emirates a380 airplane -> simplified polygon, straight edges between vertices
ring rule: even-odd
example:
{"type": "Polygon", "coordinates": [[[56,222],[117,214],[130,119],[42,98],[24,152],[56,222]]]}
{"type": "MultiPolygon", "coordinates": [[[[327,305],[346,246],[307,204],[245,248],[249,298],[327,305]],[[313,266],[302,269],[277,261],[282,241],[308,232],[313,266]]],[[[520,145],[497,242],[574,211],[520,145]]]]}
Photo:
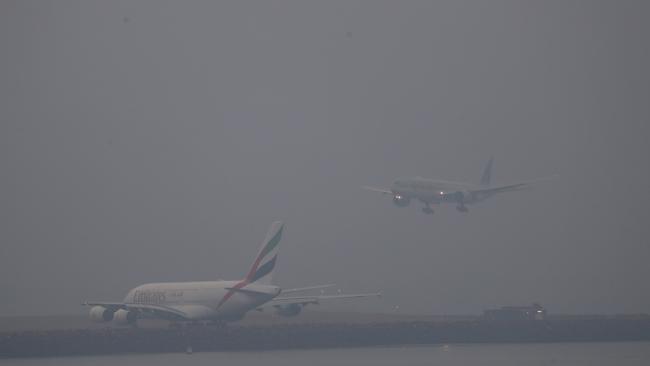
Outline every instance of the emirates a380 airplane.
{"type": "Polygon", "coordinates": [[[380,293],[362,294],[330,295],[278,297],[280,293],[292,293],[334,286],[330,285],[315,286],[285,290],[271,284],[271,279],[276,263],[279,243],[283,232],[283,223],[278,221],[272,224],[253,264],[244,279],[236,281],[218,281],[151,283],[138,286],[129,291],[122,302],[112,302],[90,301],[83,304],[92,307],[89,314],[92,321],[103,322],[113,321],[117,325],[135,325],[138,318],[156,318],[169,320],[173,322],[185,322],[204,321],[220,323],[242,319],[248,311],[266,306],[272,306],[280,316],[296,316],[307,304],[317,304],[322,300],[376,296],[380,293]]]}

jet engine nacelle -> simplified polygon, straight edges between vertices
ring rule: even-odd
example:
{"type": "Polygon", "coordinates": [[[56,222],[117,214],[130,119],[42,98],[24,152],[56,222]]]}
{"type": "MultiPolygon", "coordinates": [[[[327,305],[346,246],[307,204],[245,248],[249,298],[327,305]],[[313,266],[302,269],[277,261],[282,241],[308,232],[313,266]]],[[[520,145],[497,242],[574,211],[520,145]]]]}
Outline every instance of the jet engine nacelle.
{"type": "Polygon", "coordinates": [[[106,322],[112,320],[114,316],[114,312],[102,306],[95,306],[90,309],[89,316],[92,321],[97,322],[106,322]]]}
{"type": "Polygon", "coordinates": [[[410,203],[410,199],[409,197],[405,197],[401,195],[398,194],[393,197],[393,202],[396,206],[401,207],[405,207],[409,205],[410,203]]]}
{"type": "Polygon", "coordinates": [[[115,312],[113,316],[113,320],[116,324],[121,325],[131,325],[136,323],[137,318],[137,314],[134,312],[122,309],[120,309],[115,312]]]}
{"type": "Polygon", "coordinates": [[[287,305],[281,305],[276,307],[276,313],[281,316],[286,317],[291,317],[299,315],[302,310],[303,306],[300,304],[289,304],[287,305]]]}

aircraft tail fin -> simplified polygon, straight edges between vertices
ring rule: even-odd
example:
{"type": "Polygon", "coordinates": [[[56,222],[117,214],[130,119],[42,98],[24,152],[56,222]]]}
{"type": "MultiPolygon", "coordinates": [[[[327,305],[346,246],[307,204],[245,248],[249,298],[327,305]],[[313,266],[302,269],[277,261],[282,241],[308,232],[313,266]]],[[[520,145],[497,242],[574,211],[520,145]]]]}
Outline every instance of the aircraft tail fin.
{"type": "Polygon", "coordinates": [[[491,174],[492,167],[493,163],[493,157],[490,157],[484,168],[483,172],[481,177],[480,184],[482,187],[486,187],[490,186],[491,174]]]}
{"type": "Polygon", "coordinates": [[[273,271],[275,267],[277,258],[279,243],[281,239],[284,225],[282,221],[277,221],[272,223],[261,246],[257,256],[250,269],[245,279],[249,283],[256,282],[262,284],[270,284],[271,282],[273,271]]]}

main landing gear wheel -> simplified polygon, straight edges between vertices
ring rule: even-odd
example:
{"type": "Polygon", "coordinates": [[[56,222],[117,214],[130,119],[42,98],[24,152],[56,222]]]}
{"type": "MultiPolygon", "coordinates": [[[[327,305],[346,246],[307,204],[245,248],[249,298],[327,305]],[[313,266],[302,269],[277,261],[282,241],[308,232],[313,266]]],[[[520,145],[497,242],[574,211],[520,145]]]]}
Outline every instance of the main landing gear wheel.
{"type": "Polygon", "coordinates": [[[458,211],[464,213],[468,213],[469,210],[468,209],[465,205],[458,205],[456,208],[458,211]]]}
{"type": "Polygon", "coordinates": [[[431,207],[427,206],[422,208],[422,212],[424,212],[426,214],[430,215],[434,213],[434,211],[431,207]]]}

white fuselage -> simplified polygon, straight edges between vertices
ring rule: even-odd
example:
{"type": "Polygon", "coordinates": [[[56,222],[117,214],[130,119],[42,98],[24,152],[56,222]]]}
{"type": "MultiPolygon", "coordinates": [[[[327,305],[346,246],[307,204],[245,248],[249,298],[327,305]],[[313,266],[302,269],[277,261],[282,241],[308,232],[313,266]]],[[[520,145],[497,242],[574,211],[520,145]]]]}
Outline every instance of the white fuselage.
{"type": "Polygon", "coordinates": [[[191,320],[213,320],[241,318],[248,311],[256,308],[277,296],[281,291],[280,287],[270,285],[246,284],[242,286],[242,281],[202,281],[198,282],[177,282],[144,284],[130,290],[124,299],[124,304],[139,304],[163,306],[179,310],[188,315],[191,320]],[[230,290],[241,285],[241,291],[230,290]]]}

